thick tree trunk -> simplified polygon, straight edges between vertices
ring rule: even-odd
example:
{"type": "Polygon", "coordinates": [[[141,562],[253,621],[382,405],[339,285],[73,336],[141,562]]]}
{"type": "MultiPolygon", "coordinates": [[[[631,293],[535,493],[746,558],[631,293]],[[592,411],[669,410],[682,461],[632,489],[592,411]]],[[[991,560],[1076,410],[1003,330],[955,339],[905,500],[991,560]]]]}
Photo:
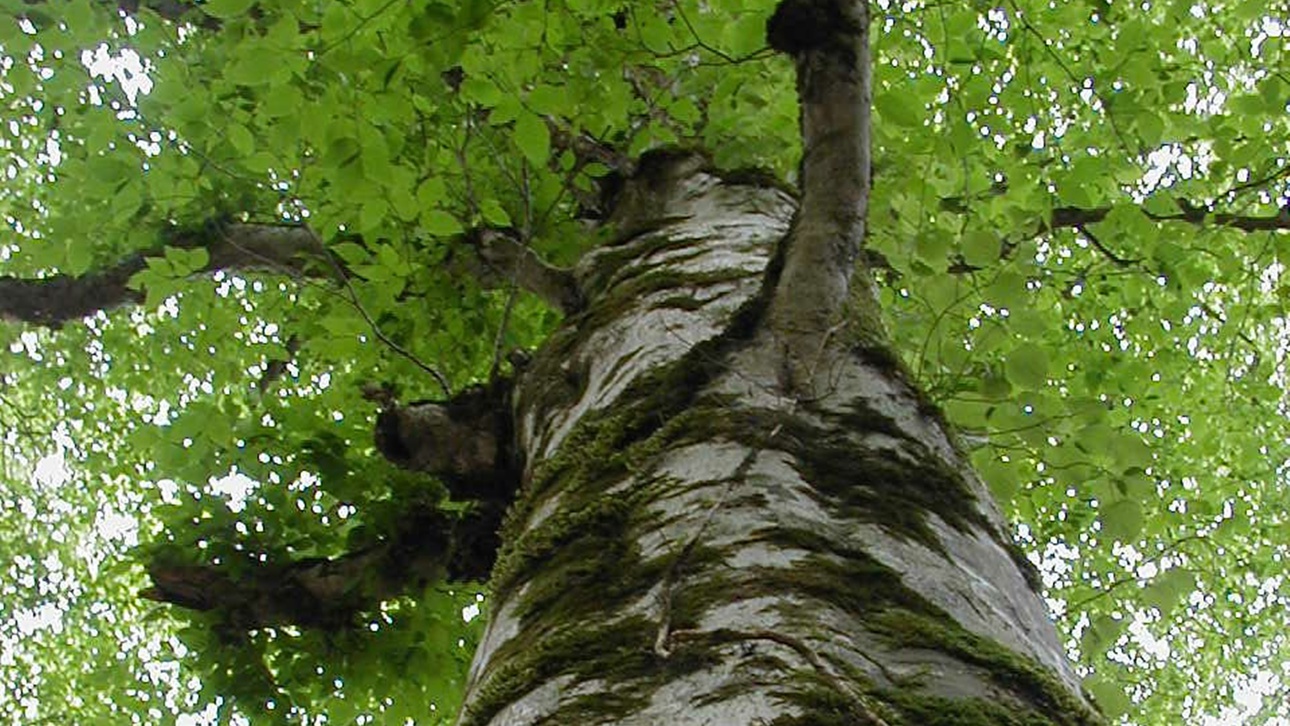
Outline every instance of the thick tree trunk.
{"type": "Polygon", "coordinates": [[[796,212],[793,198],[770,186],[721,180],[694,158],[654,159],[618,222],[638,232],[589,254],[578,269],[588,306],[550,340],[518,382],[514,399],[518,442],[527,464],[518,501],[503,531],[504,546],[493,578],[492,618],[472,668],[462,724],[1022,724],[1096,722],[996,508],[939,420],[882,350],[826,339],[804,389],[768,330],[767,265],[796,212]]]}

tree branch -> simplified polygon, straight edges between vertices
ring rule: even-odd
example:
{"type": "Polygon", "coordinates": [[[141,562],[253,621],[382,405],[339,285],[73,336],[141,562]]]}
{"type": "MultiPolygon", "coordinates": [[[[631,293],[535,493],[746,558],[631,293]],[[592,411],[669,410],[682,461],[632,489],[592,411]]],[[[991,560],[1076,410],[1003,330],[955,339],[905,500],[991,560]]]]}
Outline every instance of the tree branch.
{"type": "MultiPolygon", "coordinates": [[[[1207,209],[1180,199],[1175,201],[1181,211],[1176,214],[1160,214],[1142,210],[1143,214],[1151,220],[1159,222],[1186,222],[1196,226],[1211,225],[1236,229],[1247,232],[1290,230],[1290,209],[1283,208],[1276,215],[1264,216],[1242,215],[1223,213],[1212,213],[1207,209]]],[[[1104,220],[1111,210],[1111,207],[1083,208],[1066,206],[1055,208],[1049,221],[1043,229],[1063,227],[1078,228],[1104,220]]]]}
{"type": "Polygon", "coordinates": [[[263,562],[251,557],[237,566],[177,563],[157,559],[148,567],[153,586],[141,592],[141,597],[198,611],[218,613],[231,627],[246,629],[289,624],[312,628],[337,629],[351,625],[358,613],[370,610],[383,601],[439,581],[484,581],[489,577],[500,543],[498,532],[503,515],[518,488],[520,468],[511,445],[510,381],[503,380],[467,390],[446,402],[394,403],[394,390],[371,385],[364,397],[382,404],[375,430],[375,443],[382,455],[402,467],[435,475],[443,481],[455,501],[470,503],[464,515],[459,517],[425,505],[410,506],[389,535],[375,544],[335,558],[314,558],[285,563],[263,562]]]}
{"type": "MultiPolygon", "coordinates": [[[[209,30],[217,30],[222,26],[218,19],[200,12],[198,5],[182,0],[109,0],[102,3],[106,5],[115,5],[120,12],[130,15],[138,15],[141,9],[149,10],[164,19],[174,23],[189,22],[199,27],[209,30]]],[[[32,9],[22,14],[34,23],[41,24],[58,19],[56,14],[41,7],[51,4],[46,0],[23,0],[23,3],[32,9]]]]}
{"type": "Polygon", "coordinates": [[[510,392],[510,379],[500,379],[487,386],[468,388],[447,402],[421,401],[402,406],[386,398],[393,395],[377,390],[366,396],[383,404],[374,429],[376,449],[389,460],[402,468],[432,474],[441,479],[455,500],[479,502],[503,511],[518,490],[520,465],[515,456],[512,438],[510,392]]]}
{"type": "MultiPolygon", "coordinates": [[[[60,274],[34,279],[0,276],[0,321],[23,322],[55,328],[100,310],[108,310],[142,301],[143,294],[128,287],[129,278],[146,267],[146,258],[164,254],[164,245],[153,249],[133,254],[107,268],[76,276],[60,274]]],[[[285,272],[293,275],[318,274],[315,264],[322,248],[314,232],[308,227],[236,223],[227,225],[210,224],[201,229],[177,231],[166,241],[169,246],[190,249],[205,248],[210,260],[203,271],[230,270],[285,272]]]]}
{"type": "Polygon", "coordinates": [[[793,362],[802,363],[817,356],[840,321],[852,297],[851,286],[870,284],[866,275],[852,275],[864,236],[870,184],[870,108],[871,104],[868,1],[864,0],[782,0],[766,26],[769,46],[792,57],[796,66],[803,153],[801,165],[802,199],[794,224],[780,251],[783,266],[769,307],[769,324],[793,362]]]}
{"type": "Polygon", "coordinates": [[[468,237],[476,253],[474,257],[466,256],[465,263],[466,270],[485,287],[500,287],[513,284],[536,295],[550,306],[569,315],[582,309],[584,303],[582,293],[571,271],[553,266],[543,260],[530,248],[505,232],[482,228],[468,237]]]}
{"type": "Polygon", "coordinates": [[[415,592],[434,581],[485,581],[496,552],[495,532],[501,513],[477,509],[460,518],[420,505],[404,516],[390,536],[375,544],[336,558],[313,558],[285,563],[263,562],[250,557],[238,567],[151,562],[148,571],[154,585],[140,592],[140,597],[202,612],[216,612],[231,627],[246,630],[270,626],[292,625],[333,630],[353,625],[355,616],[401,594],[415,592]]]}
{"type": "MultiPolygon", "coordinates": [[[[132,276],[146,268],[146,258],[163,256],[166,246],[188,249],[206,248],[210,259],[201,272],[228,271],[259,271],[294,276],[337,277],[342,284],[348,281],[348,272],[330,255],[325,256],[325,244],[308,226],[249,223],[211,223],[197,228],[176,230],[168,234],[164,244],[128,256],[110,266],[77,276],[58,274],[38,278],[0,277],[0,321],[57,328],[101,310],[109,310],[143,301],[143,294],[127,285],[132,276]]],[[[485,287],[514,282],[567,314],[581,309],[582,295],[571,272],[545,263],[531,250],[500,232],[484,230],[470,234],[477,255],[464,266],[485,287]]]]}

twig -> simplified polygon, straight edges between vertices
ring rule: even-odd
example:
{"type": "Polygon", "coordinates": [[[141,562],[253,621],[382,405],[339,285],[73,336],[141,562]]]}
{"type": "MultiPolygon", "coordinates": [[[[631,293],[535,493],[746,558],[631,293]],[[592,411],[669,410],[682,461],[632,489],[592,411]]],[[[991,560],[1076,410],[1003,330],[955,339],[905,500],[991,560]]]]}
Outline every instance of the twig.
{"type": "Polygon", "coordinates": [[[1121,257],[1113,252],[1105,245],[1090,231],[1083,225],[1077,225],[1076,228],[1092,245],[1113,263],[1120,267],[1127,267],[1140,263],[1141,259],[1130,259],[1121,257]]]}
{"type": "Polygon", "coordinates": [[[423,362],[410,352],[384,334],[376,322],[365,309],[359,300],[356,292],[344,270],[325,247],[321,239],[315,233],[314,237],[317,241],[323,255],[333,268],[349,294],[350,302],[368,324],[374,335],[394,352],[408,360],[433,377],[446,397],[452,397],[451,388],[446,378],[436,369],[423,362]]]}

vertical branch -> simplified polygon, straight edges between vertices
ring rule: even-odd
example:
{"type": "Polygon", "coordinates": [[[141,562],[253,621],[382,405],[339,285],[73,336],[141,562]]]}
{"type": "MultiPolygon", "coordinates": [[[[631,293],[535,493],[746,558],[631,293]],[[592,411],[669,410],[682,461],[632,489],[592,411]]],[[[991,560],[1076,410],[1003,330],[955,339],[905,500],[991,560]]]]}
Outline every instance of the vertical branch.
{"type": "Polygon", "coordinates": [[[769,313],[769,326],[787,353],[791,369],[807,374],[847,313],[861,317],[847,324],[859,323],[862,336],[881,338],[881,325],[867,276],[853,276],[864,235],[870,184],[870,146],[871,92],[869,38],[870,15],[867,0],[783,0],[767,23],[768,42],[775,50],[791,55],[796,65],[803,153],[801,164],[802,202],[792,228],[781,249],[783,268],[774,290],[769,313]],[[859,297],[853,294],[852,285],[867,286],[859,297]],[[860,311],[849,302],[860,298],[860,311]]]}

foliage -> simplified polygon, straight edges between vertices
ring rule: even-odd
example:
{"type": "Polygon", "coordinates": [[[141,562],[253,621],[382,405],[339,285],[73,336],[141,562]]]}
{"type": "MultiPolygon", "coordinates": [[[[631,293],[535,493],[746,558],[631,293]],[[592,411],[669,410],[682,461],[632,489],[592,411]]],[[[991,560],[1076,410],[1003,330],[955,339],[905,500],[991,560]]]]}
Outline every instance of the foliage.
{"type": "MultiPolygon", "coordinates": [[[[396,383],[405,399],[441,394],[429,366],[458,388],[486,376],[503,349],[539,344],[557,317],[514,290],[482,291],[458,271],[465,228],[511,225],[546,258],[567,262],[597,240],[582,230],[595,211],[594,183],[620,158],[671,143],[705,147],[723,168],[761,167],[792,183],[798,140],[791,68],[763,48],[769,2],[665,0],[643,5],[599,0],[396,2],[385,0],[209,0],[177,24],[146,9],[129,16],[89,0],[42,4],[5,0],[0,30],[0,102],[7,128],[0,274],[25,277],[89,271],[149,249],[148,265],[131,279],[145,303],[54,330],[6,326],[0,397],[6,467],[0,501],[23,522],[0,532],[0,708],[10,723],[166,722],[201,711],[224,719],[435,722],[425,703],[450,713],[474,632],[458,615],[475,593],[438,591],[389,603],[360,630],[329,636],[280,629],[239,640],[138,600],[144,555],[170,550],[194,559],[336,555],[379,523],[396,495],[443,496],[428,482],[395,473],[370,445],[374,405],[360,393],[363,383],[396,383]],[[300,270],[202,274],[206,253],[173,244],[180,232],[230,220],[310,224],[347,275],[342,286],[300,270]],[[592,139],[606,156],[592,163],[573,151],[571,138],[592,139]]],[[[1284,26],[1262,2],[1010,2],[877,4],[875,174],[870,240],[896,345],[933,399],[943,405],[1042,571],[1060,625],[1102,707],[1137,724],[1197,723],[1235,705],[1236,692],[1287,678],[1285,327],[1288,134],[1284,26]]]]}

